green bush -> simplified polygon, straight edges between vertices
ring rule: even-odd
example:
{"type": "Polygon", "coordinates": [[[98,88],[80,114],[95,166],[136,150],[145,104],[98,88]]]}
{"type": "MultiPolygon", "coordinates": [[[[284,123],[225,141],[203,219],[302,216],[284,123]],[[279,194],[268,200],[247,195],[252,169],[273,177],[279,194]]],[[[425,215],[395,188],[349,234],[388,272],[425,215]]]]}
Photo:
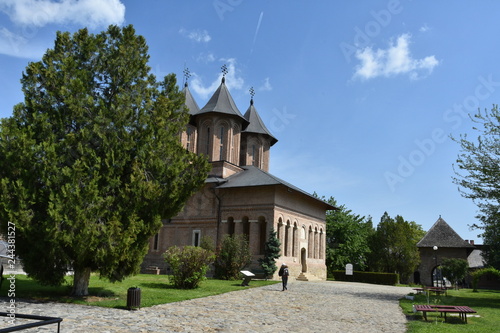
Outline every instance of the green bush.
{"type": "Polygon", "coordinates": [[[176,288],[185,289],[193,289],[198,287],[200,282],[204,280],[209,266],[215,258],[213,252],[204,249],[200,247],[188,246],[181,248],[175,246],[168,248],[164,255],[165,261],[169,264],[172,271],[172,282],[176,288]]]}
{"type": "Polygon", "coordinates": [[[484,274],[489,274],[493,276],[500,277],[500,271],[494,268],[484,268],[475,271],[471,273],[472,279],[473,291],[475,292],[479,291],[477,289],[478,282],[481,276],[486,275],[484,274]]]}
{"type": "Polygon", "coordinates": [[[387,285],[395,285],[399,283],[399,275],[395,273],[366,272],[356,271],[353,272],[353,275],[346,275],[344,270],[336,270],[331,272],[331,276],[336,280],[339,281],[358,282],[369,283],[387,285]]]}
{"type": "Polygon", "coordinates": [[[226,280],[235,280],[240,278],[240,271],[251,262],[251,255],[249,247],[249,243],[245,235],[225,235],[223,238],[221,243],[216,252],[216,258],[214,263],[215,275],[216,278],[226,280]]]}

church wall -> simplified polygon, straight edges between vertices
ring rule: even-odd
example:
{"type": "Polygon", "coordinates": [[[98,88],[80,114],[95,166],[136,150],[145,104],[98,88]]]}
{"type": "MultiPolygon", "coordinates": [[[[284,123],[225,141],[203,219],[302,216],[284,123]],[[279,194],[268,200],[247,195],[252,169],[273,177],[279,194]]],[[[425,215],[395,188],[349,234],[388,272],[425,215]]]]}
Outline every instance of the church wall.
{"type": "MultiPolygon", "coordinates": [[[[277,264],[284,262],[289,266],[291,276],[297,276],[302,272],[312,274],[326,281],[325,247],[325,224],[324,220],[301,213],[299,209],[292,209],[278,206],[275,210],[274,227],[278,232],[278,237],[281,242],[281,251],[282,255],[277,264]]],[[[276,271],[275,278],[278,278],[276,271]]]]}
{"type": "Polygon", "coordinates": [[[284,186],[280,186],[276,192],[276,205],[283,206],[295,211],[300,211],[302,214],[310,216],[319,220],[325,221],[326,217],[326,209],[324,205],[300,192],[293,189],[288,188],[284,186]]]}

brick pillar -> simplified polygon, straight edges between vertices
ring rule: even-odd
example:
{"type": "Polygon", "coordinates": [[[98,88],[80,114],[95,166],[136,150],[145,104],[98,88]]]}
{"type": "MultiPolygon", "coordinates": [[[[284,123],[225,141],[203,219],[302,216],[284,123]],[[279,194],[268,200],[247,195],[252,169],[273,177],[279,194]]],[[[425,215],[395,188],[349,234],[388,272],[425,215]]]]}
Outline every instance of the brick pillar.
{"type": "Polygon", "coordinates": [[[239,235],[243,234],[243,225],[242,220],[234,220],[234,233],[235,235],[239,235]]]}

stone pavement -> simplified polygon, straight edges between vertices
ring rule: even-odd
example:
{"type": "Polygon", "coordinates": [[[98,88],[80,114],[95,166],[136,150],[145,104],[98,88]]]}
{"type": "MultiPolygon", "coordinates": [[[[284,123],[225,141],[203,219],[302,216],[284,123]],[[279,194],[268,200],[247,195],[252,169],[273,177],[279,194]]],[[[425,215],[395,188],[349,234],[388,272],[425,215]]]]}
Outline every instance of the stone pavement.
{"type": "MultiPolygon", "coordinates": [[[[61,332],[67,333],[74,332],[82,333],[93,332],[105,333],[188,332],[354,332],[406,332],[406,319],[398,304],[398,299],[411,292],[411,288],[340,282],[311,282],[289,281],[289,291],[282,292],[280,284],[232,292],[220,295],[160,305],[133,311],[70,304],[25,302],[17,300],[17,313],[62,317],[61,332]]],[[[22,332],[56,332],[57,325],[53,324],[22,332]]],[[[8,298],[2,298],[0,302],[0,311],[6,312],[8,298]]],[[[6,318],[0,316],[0,328],[8,326],[6,318]]],[[[19,319],[18,324],[23,321],[19,319]]]]}

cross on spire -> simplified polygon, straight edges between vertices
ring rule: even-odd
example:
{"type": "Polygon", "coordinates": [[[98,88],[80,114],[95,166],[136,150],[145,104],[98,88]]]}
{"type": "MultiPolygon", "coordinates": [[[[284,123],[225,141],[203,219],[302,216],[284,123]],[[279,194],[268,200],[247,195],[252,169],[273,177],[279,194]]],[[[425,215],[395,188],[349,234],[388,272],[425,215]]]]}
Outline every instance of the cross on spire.
{"type": "Polygon", "coordinates": [[[183,72],[184,74],[184,85],[187,86],[187,82],[191,75],[189,70],[190,69],[186,67],[183,72]]]}
{"type": "Polygon", "coordinates": [[[225,64],[221,67],[224,78],[225,76],[228,72],[227,65],[225,64]]]}
{"type": "Polygon", "coordinates": [[[252,106],[253,104],[253,98],[255,95],[255,91],[253,87],[252,86],[249,90],[251,96],[251,100],[250,102],[252,106]]]}

